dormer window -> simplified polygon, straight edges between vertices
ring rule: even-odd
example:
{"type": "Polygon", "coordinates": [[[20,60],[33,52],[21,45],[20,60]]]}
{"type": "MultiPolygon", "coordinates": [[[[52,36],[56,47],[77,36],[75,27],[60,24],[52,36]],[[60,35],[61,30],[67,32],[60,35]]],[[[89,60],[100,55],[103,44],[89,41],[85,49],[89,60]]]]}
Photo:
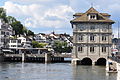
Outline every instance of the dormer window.
{"type": "Polygon", "coordinates": [[[88,15],[89,19],[90,20],[96,20],[97,18],[96,14],[90,14],[88,15]]]}
{"type": "Polygon", "coordinates": [[[90,17],[91,19],[95,19],[95,15],[91,15],[90,17]]]}

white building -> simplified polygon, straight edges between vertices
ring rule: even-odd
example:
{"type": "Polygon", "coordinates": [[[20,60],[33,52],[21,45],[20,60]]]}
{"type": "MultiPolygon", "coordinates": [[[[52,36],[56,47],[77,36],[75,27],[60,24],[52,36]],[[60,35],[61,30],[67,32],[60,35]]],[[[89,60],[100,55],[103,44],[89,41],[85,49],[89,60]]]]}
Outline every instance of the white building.
{"type": "Polygon", "coordinates": [[[23,48],[32,48],[31,43],[33,42],[27,37],[19,37],[16,39],[21,40],[21,44],[23,48]]]}
{"type": "Polygon", "coordinates": [[[10,39],[9,42],[9,48],[12,49],[22,48],[21,40],[19,39],[10,39]]]}
{"type": "Polygon", "coordinates": [[[7,23],[5,23],[1,18],[0,20],[0,48],[8,48],[9,46],[9,39],[12,34],[13,30],[12,32],[12,27],[7,23]]]}
{"type": "Polygon", "coordinates": [[[100,13],[97,11],[96,11],[92,6],[89,10],[84,13],[77,13],[73,16],[76,17],[72,20],[71,21],[72,26],[73,30],[73,59],[77,59],[81,61],[81,63],[86,64],[84,63],[93,64],[91,63],[95,64],[93,63],[98,62],[106,63],[106,61],[107,57],[111,54],[112,38],[112,24],[115,22],[109,19],[110,15],[106,13],[100,13]]]}
{"type": "Polygon", "coordinates": [[[38,33],[40,34],[36,34],[34,38],[36,39],[34,40],[40,43],[43,42],[46,42],[46,35],[42,33],[38,33]]]}

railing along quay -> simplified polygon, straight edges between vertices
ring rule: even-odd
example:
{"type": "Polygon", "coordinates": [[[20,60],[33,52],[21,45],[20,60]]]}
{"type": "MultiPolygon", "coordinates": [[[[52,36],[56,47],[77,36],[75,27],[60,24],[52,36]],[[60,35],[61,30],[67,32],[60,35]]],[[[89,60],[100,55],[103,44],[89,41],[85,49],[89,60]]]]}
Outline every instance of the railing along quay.
{"type": "Polygon", "coordinates": [[[114,57],[109,57],[109,59],[110,59],[119,63],[120,63],[120,56],[112,56],[114,57]]]}
{"type": "MultiPolygon", "coordinates": [[[[54,56],[53,54],[50,54],[50,56],[45,56],[45,54],[4,54],[4,61],[7,61],[7,62],[21,62],[21,61],[24,61],[24,62],[45,62],[46,60],[50,60],[48,62],[65,62],[64,58],[71,58],[71,55],[66,55],[64,54],[63,56],[62,54],[55,54],[54,56]],[[23,58],[25,58],[23,59],[23,58]],[[23,57],[24,56],[24,57],[23,57]]],[[[66,61],[66,62],[70,62],[70,61],[66,61]]],[[[48,54],[47,54],[48,55],[48,54]]]]}

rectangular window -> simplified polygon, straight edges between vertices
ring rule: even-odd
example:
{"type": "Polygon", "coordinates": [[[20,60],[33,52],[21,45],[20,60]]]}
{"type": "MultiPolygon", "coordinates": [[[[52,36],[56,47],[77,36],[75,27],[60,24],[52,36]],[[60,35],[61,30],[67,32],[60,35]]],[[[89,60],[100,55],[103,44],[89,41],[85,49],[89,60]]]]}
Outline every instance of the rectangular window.
{"type": "Polygon", "coordinates": [[[106,52],[106,47],[102,47],[102,52],[106,52]]]}
{"type": "Polygon", "coordinates": [[[102,36],[102,41],[106,41],[106,39],[107,41],[106,36],[102,36]]]}
{"type": "Polygon", "coordinates": [[[16,45],[11,45],[11,47],[16,47],[16,45]]]}
{"type": "Polygon", "coordinates": [[[94,52],[94,47],[90,47],[90,52],[94,52]]]}
{"type": "Polygon", "coordinates": [[[18,43],[21,43],[21,40],[18,40],[18,43]]]}
{"type": "Polygon", "coordinates": [[[90,30],[95,30],[95,26],[90,26],[90,30]]]}
{"type": "Polygon", "coordinates": [[[96,37],[94,35],[90,35],[90,41],[94,41],[94,37],[96,37]]]}
{"type": "Polygon", "coordinates": [[[83,52],[83,47],[78,47],[78,51],[80,52],[83,52]]]}
{"type": "Polygon", "coordinates": [[[4,35],[6,33],[3,31],[1,31],[1,35],[4,35]]]}
{"type": "Polygon", "coordinates": [[[9,35],[9,32],[6,32],[6,35],[9,35]]]}
{"type": "Polygon", "coordinates": [[[108,27],[107,26],[103,26],[102,29],[102,31],[107,31],[108,27]]]}
{"type": "Polygon", "coordinates": [[[11,40],[11,43],[16,43],[16,40],[11,40]]]}
{"type": "Polygon", "coordinates": [[[80,35],[79,37],[79,41],[83,41],[83,35],[80,35]]]}
{"type": "Polygon", "coordinates": [[[1,42],[5,42],[5,39],[1,39],[1,42]]]}

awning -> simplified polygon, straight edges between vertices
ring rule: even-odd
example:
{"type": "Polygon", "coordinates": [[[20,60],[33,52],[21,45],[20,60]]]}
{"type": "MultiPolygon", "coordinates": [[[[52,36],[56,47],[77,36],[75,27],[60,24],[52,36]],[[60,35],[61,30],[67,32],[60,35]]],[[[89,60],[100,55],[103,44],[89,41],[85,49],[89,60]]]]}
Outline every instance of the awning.
{"type": "Polygon", "coordinates": [[[11,50],[4,49],[1,51],[6,52],[14,52],[11,50]]]}

